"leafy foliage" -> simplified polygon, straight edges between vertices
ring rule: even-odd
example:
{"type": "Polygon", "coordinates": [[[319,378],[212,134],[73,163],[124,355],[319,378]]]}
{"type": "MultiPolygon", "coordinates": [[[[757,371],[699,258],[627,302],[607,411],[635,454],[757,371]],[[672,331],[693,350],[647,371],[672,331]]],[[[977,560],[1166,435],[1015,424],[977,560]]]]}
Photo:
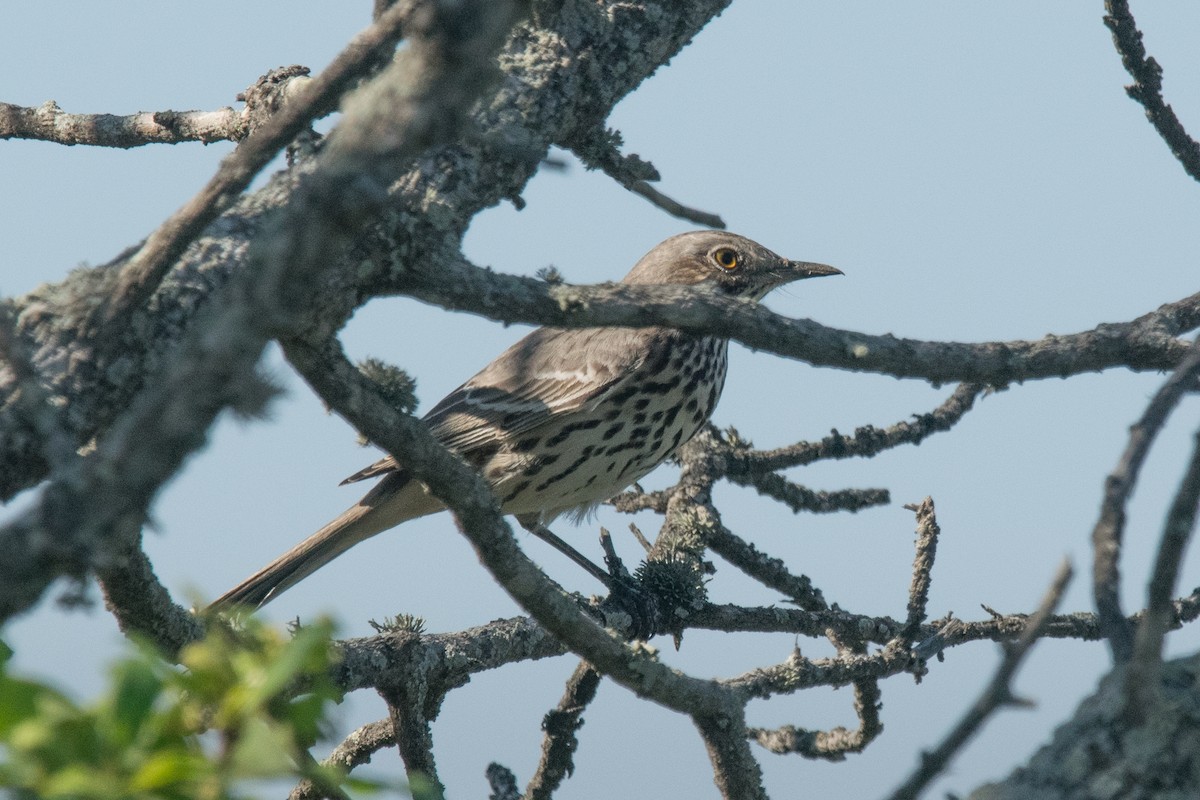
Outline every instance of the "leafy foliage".
{"type": "Polygon", "coordinates": [[[323,786],[376,788],[361,780],[348,781],[339,773],[314,763],[306,752],[323,733],[330,704],[340,701],[341,693],[330,679],[331,625],[327,620],[296,630],[290,638],[250,618],[236,631],[214,623],[205,639],[185,647],[175,665],[164,660],[149,644],[134,644],[134,652],[112,667],[109,691],[92,705],[81,705],[50,685],[9,673],[12,651],[0,643],[0,782],[18,798],[214,800],[247,797],[245,785],[261,779],[309,779],[323,786]]]}

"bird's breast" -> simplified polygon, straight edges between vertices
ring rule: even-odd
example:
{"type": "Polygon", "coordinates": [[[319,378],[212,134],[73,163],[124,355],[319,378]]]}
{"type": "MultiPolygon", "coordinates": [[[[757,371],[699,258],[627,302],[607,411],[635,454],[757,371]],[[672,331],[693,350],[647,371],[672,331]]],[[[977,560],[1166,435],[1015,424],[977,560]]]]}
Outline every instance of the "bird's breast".
{"type": "Polygon", "coordinates": [[[520,514],[539,513],[545,522],[566,511],[581,514],[614,495],[647,474],[693,436],[709,420],[723,389],[727,365],[727,341],[719,339],[672,335],[650,350],[631,373],[589,406],[556,417],[521,437],[520,445],[502,448],[485,466],[485,473],[507,513],[520,514]]]}

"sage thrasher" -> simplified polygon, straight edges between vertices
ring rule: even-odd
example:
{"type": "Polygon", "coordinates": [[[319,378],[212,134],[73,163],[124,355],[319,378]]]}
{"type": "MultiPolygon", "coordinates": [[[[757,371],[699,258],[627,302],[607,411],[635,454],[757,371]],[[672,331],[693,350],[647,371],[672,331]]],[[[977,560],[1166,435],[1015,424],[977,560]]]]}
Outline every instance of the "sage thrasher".
{"type": "MultiPolygon", "coordinates": [[[[551,535],[545,525],[563,513],[578,518],[654,469],[707,422],[721,394],[726,374],[728,341],[715,335],[698,336],[663,327],[577,329],[541,327],[522,339],[436,405],[424,418],[437,440],[480,470],[504,509],[535,533],[551,535]]],[[[357,543],[408,520],[445,508],[390,455],[346,479],[343,483],[383,477],[356,505],[218,599],[214,605],[242,604],[260,606],[357,543]]],[[[718,231],[696,231],[670,237],[647,253],[622,280],[628,284],[709,286],[726,295],[759,300],[772,289],[795,280],[842,273],[827,265],[787,260],[745,237],[718,231]]]]}

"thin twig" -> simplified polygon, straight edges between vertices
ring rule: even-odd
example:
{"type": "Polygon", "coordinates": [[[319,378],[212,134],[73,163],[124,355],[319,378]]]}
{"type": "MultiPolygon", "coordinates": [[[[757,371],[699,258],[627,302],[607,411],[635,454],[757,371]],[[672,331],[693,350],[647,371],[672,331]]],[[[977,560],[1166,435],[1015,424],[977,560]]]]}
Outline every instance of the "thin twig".
{"type": "Polygon", "coordinates": [[[829,436],[817,442],[802,442],[786,447],[770,450],[757,450],[734,446],[729,460],[730,475],[739,475],[761,470],[777,470],[805,465],[821,460],[872,456],[889,449],[905,444],[919,445],[931,435],[949,430],[974,408],[975,399],[989,387],[981,384],[963,383],[942,403],[932,411],[913,415],[912,421],[903,420],[881,430],[871,425],[859,426],[849,438],[835,431],[829,436]]]}
{"type": "Polygon", "coordinates": [[[1000,665],[982,694],[938,745],[931,751],[922,754],[918,768],[889,796],[891,800],[914,800],[925,787],[946,768],[949,762],[1000,706],[1016,703],[1011,687],[1011,682],[1024,657],[1041,635],[1043,627],[1056,608],[1072,576],[1072,571],[1069,562],[1064,561],[1057,572],[1049,589],[1018,640],[1006,648],[1000,665]]]}
{"type": "Polygon", "coordinates": [[[127,149],[152,144],[174,144],[186,142],[209,143],[222,140],[239,141],[249,130],[248,113],[227,107],[211,111],[173,111],[141,112],[128,115],[66,113],[52,99],[37,107],[24,107],[0,102],[0,139],[20,139],[52,142],[65,145],[86,145],[127,149]]]}
{"type": "Polygon", "coordinates": [[[1102,629],[1109,640],[1114,660],[1119,663],[1127,662],[1132,654],[1132,631],[1121,611],[1119,561],[1125,521],[1125,507],[1153,441],[1173,409],[1185,393],[1194,389],[1200,372],[1200,338],[1192,346],[1187,355],[1151,400],[1139,420],[1131,427],[1128,443],[1115,469],[1107,478],[1101,512],[1092,534],[1094,562],[1093,589],[1102,629]]]}
{"type": "Polygon", "coordinates": [[[781,560],[763,553],[754,546],[732,532],[722,524],[718,523],[705,529],[705,545],[746,574],[768,587],[780,592],[803,609],[810,610],[820,610],[828,607],[821,592],[807,576],[793,574],[781,560]]]}
{"type": "MultiPolygon", "coordinates": [[[[747,728],[747,736],[772,752],[779,754],[797,754],[803,757],[831,761],[843,761],[848,753],[862,752],[884,729],[879,715],[881,695],[878,678],[865,678],[853,681],[853,707],[859,722],[858,728],[852,731],[840,726],[826,731],[813,731],[789,725],[774,729],[747,728]]],[[[866,643],[859,641],[852,645],[843,644],[835,634],[832,639],[838,648],[839,659],[853,659],[867,653],[866,643]]],[[[802,658],[798,649],[793,652],[792,661],[801,662],[802,658]]]]}
{"type": "Polygon", "coordinates": [[[668,493],[664,491],[646,492],[637,488],[625,491],[606,502],[621,513],[636,513],[643,510],[650,510],[663,515],[666,511],[668,502],[668,493]]]}
{"type": "Polygon", "coordinates": [[[673,216],[693,222],[700,225],[723,230],[727,226],[719,215],[686,206],[676,201],[652,187],[645,181],[635,181],[626,186],[630,191],[643,197],[659,208],[673,216]]]}
{"type": "Polygon", "coordinates": [[[931,574],[936,555],[938,538],[940,531],[932,498],[927,496],[919,505],[906,505],[905,508],[915,512],[917,520],[917,538],[909,596],[906,622],[898,638],[900,645],[906,648],[910,647],[917,637],[921,624],[928,618],[927,607],[928,595],[931,584],[931,574]]]}
{"type": "Polygon", "coordinates": [[[578,136],[568,144],[588,169],[599,169],[628,190],[643,197],[657,207],[676,217],[711,228],[724,229],[726,225],[720,216],[683,205],[650,186],[649,181],[660,181],[660,175],[653,165],[634,154],[625,155],[620,152],[622,139],[618,131],[594,128],[578,136]]]}
{"type": "Polygon", "coordinates": [[[750,727],[747,731],[749,737],[771,752],[782,755],[793,754],[812,759],[836,762],[845,760],[847,754],[862,752],[884,730],[879,715],[879,686],[877,680],[869,679],[854,682],[853,687],[854,706],[859,718],[859,727],[853,731],[843,727],[815,731],[788,725],[773,729],[750,727]]]}
{"type": "Polygon", "coordinates": [[[1192,455],[1168,513],[1161,538],[1149,587],[1147,608],[1135,635],[1133,655],[1125,678],[1127,700],[1125,712],[1127,719],[1141,722],[1155,705],[1158,695],[1163,639],[1175,615],[1172,599],[1185,550],[1195,526],[1200,495],[1200,430],[1195,435],[1192,455]]]}
{"type": "Polygon", "coordinates": [[[804,512],[823,514],[844,511],[854,512],[891,503],[889,490],[883,488],[849,489],[830,491],[815,491],[784,478],[776,473],[768,472],[736,477],[728,476],[733,483],[752,487],[761,495],[776,500],[785,505],[795,513],[804,512]]]}
{"type": "Polygon", "coordinates": [[[1148,57],[1142,42],[1142,36],[1125,0],[1105,0],[1108,13],[1104,18],[1105,25],[1112,31],[1113,40],[1126,69],[1134,79],[1135,83],[1126,87],[1127,94],[1144,108],[1148,119],[1186,171],[1193,179],[1200,180],[1200,145],[1190,137],[1171,107],[1165,103],[1162,94],[1162,68],[1153,57],[1148,57]]]}

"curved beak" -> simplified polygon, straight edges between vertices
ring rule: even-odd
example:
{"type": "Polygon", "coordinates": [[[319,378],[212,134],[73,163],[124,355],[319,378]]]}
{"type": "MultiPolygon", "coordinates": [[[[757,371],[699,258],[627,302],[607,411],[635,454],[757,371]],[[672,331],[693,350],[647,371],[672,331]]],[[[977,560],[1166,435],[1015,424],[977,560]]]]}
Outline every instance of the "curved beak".
{"type": "Polygon", "coordinates": [[[791,276],[792,280],[797,280],[823,276],[838,275],[844,275],[842,271],[834,267],[820,263],[797,261],[789,261],[788,265],[792,274],[791,276]]]}

